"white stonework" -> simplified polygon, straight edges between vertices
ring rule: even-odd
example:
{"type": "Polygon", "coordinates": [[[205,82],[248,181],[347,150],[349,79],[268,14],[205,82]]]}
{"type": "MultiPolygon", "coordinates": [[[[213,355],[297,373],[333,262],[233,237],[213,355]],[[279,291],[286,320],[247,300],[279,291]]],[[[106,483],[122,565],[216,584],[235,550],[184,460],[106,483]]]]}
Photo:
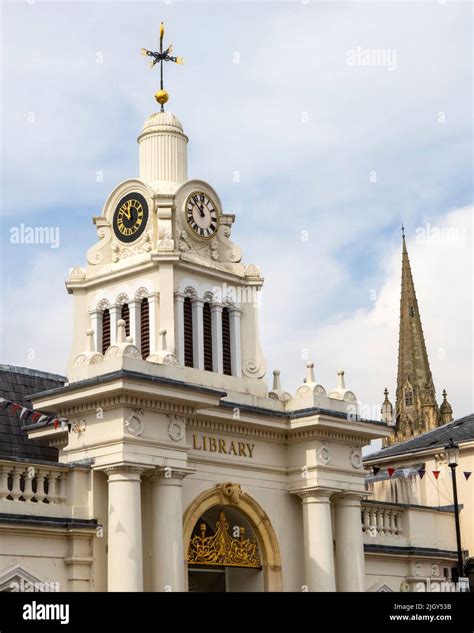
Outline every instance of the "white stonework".
{"type": "Polygon", "coordinates": [[[391,433],[385,423],[360,419],[357,398],[345,385],[344,373],[339,371],[337,388],[328,390],[318,383],[313,363],[308,363],[306,380],[293,396],[282,388],[278,369],[270,392],[266,382],[267,367],[258,336],[258,297],[264,281],[258,266],[243,264],[241,249],[230,240],[234,216],[226,213],[216,191],[205,181],[187,179],[187,138],[179,121],[170,112],[150,115],[139,137],[139,177],[126,180],[113,189],[95,222],[99,241],[88,250],[86,266],[72,268],[66,288],[73,297],[73,336],[65,387],[33,396],[34,407],[67,419],[71,429],[41,424],[29,425],[29,437],[42,439],[59,448],[60,465],[37,465],[35,493],[27,487],[22,497],[18,483],[29,465],[0,461],[0,510],[16,514],[61,517],[86,523],[74,529],[32,527],[29,532],[1,524],[0,579],[16,574],[60,582],[60,588],[78,591],[187,591],[206,581],[189,558],[191,542],[226,526],[261,562],[248,569],[227,565],[224,572],[230,590],[257,591],[335,591],[396,590],[412,576],[411,562],[447,567],[449,555],[432,553],[419,560],[408,550],[426,542],[425,525],[432,523],[431,549],[455,550],[451,515],[420,509],[414,511],[369,500],[361,457],[362,447],[391,433]],[[112,225],[118,203],[131,192],[141,194],[149,206],[148,224],[136,241],[118,241],[112,225]],[[185,203],[192,191],[211,197],[219,218],[216,236],[200,240],[187,225],[185,203]],[[184,303],[192,300],[193,366],[186,366],[184,303]],[[110,315],[110,345],[102,356],[104,310],[110,315]],[[205,334],[203,305],[210,303],[211,330],[205,334]],[[149,331],[144,334],[141,321],[143,305],[148,311],[149,331]],[[126,336],[122,305],[128,306],[130,334],[126,336]],[[223,331],[224,314],[229,317],[228,350],[223,331]],[[210,344],[213,372],[203,369],[210,344]],[[403,547],[389,559],[382,546],[403,547]],[[149,357],[143,358],[144,336],[149,336],[149,357]],[[230,353],[231,371],[224,374],[225,355],[230,353]],[[45,503],[44,479],[49,481],[49,503],[45,503]],[[13,557],[24,571],[11,571],[13,557]],[[376,541],[381,550],[366,549],[376,541]],[[373,523],[381,529],[372,538],[373,523]]]}

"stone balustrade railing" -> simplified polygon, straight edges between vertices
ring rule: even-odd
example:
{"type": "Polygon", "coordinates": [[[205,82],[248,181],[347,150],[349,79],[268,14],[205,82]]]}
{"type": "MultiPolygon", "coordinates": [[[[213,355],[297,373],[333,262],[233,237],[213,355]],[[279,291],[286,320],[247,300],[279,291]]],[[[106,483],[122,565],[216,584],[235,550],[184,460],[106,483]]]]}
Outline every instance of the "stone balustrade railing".
{"type": "Polygon", "coordinates": [[[362,502],[362,531],[369,536],[387,536],[398,537],[403,536],[402,520],[403,508],[396,508],[391,505],[386,505],[382,503],[366,502],[362,502]]]}
{"type": "Polygon", "coordinates": [[[47,466],[36,464],[4,462],[0,462],[0,501],[6,500],[16,502],[34,503],[57,504],[64,505],[66,501],[66,486],[69,469],[63,467],[47,466]]]}

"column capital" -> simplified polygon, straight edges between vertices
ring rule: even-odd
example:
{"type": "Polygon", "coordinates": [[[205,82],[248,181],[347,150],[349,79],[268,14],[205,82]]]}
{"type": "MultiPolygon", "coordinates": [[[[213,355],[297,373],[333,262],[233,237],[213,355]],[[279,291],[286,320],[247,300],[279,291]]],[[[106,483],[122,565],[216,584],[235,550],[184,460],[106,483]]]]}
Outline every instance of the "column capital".
{"type": "Polygon", "coordinates": [[[195,473],[195,469],[183,467],[179,468],[168,466],[164,466],[151,471],[147,471],[145,477],[153,486],[158,485],[182,485],[182,481],[187,475],[195,473]]]}
{"type": "Polygon", "coordinates": [[[367,497],[367,492],[345,491],[334,495],[333,500],[337,505],[347,505],[345,506],[354,505],[359,505],[363,499],[367,497]]]}
{"type": "Polygon", "coordinates": [[[329,503],[331,499],[335,492],[334,490],[320,488],[314,489],[300,490],[295,493],[301,498],[303,504],[308,503],[329,503]]]}
{"type": "Polygon", "coordinates": [[[129,479],[135,479],[140,480],[142,474],[146,469],[146,467],[138,465],[130,464],[119,464],[97,469],[103,472],[110,478],[114,476],[124,476],[129,479]]]}

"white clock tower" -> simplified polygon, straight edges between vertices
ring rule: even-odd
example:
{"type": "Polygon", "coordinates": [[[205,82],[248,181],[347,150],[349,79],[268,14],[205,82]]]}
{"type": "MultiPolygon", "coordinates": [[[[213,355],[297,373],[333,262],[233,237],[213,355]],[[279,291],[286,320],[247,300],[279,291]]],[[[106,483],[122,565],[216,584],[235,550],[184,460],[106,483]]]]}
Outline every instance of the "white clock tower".
{"type": "MultiPolygon", "coordinates": [[[[205,181],[187,179],[187,136],[175,115],[162,111],[149,116],[139,136],[139,176],[120,183],[108,196],[100,216],[94,218],[99,240],[87,251],[87,265],[71,269],[66,286],[74,299],[73,342],[64,386],[34,395],[33,403],[38,410],[53,411],[69,424],[38,423],[28,428],[29,436],[46,440],[59,449],[59,459],[82,478],[82,490],[75,484],[69,486],[73,517],[79,512],[100,524],[97,537],[81,540],[70,573],[75,582],[96,591],[300,591],[303,584],[310,591],[364,591],[365,570],[360,501],[366,496],[361,450],[372,439],[390,434],[384,423],[360,420],[358,399],[345,385],[344,371],[339,371],[337,388],[328,391],[316,380],[313,364],[308,362],[306,379],[293,396],[281,387],[279,370],[274,371],[272,390],[265,383],[266,363],[260,346],[258,327],[258,295],[264,281],[257,266],[243,264],[240,249],[230,240],[234,216],[225,212],[217,192],[205,181]]],[[[156,96],[159,103],[166,103],[167,95],[162,89],[156,96]]],[[[160,53],[144,53],[165,60],[160,40],[160,53]]]]}
{"type": "Polygon", "coordinates": [[[263,281],[257,266],[243,264],[241,250],[230,239],[234,215],[225,213],[218,194],[207,182],[187,179],[187,137],[179,120],[170,112],[158,112],[147,119],[139,136],[139,176],[120,183],[110,194],[100,216],[94,218],[99,240],[87,253],[88,266],[72,268],[67,285],[68,291],[74,295],[74,340],[67,373],[71,380],[84,378],[92,366],[100,373],[103,361],[115,353],[115,343],[128,343],[125,354],[150,363],[186,368],[189,381],[264,395],[265,387],[262,382],[266,369],[258,334],[257,300],[263,281]],[[120,319],[125,320],[125,340],[120,342],[120,319]]]}

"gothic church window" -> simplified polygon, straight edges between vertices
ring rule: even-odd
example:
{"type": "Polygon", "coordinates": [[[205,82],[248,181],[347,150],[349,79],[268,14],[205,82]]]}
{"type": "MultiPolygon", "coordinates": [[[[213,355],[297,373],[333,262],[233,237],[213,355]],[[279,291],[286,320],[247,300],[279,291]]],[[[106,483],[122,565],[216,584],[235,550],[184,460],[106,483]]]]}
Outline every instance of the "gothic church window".
{"type": "Polygon", "coordinates": [[[110,313],[108,309],[105,309],[102,314],[102,349],[101,351],[104,355],[110,344],[111,340],[110,335],[111,334],[110,327],[110,313]]]}
{"type": "Polygon", "coordinates": [[[413,392],[411,389],[407,389],[406,391],[405,389],[405,406],[408,407],[409,407],[413,406],[413,392]]]}
{"type": "Polygon", "coordinates": [[[224,307],[222,311],[222,332],[223,354],[223,373],[226,375],[232,375],[231,360],[230,330],[230,324],[229,311],[227,307],[224,307]]]}
{"type": "Polygon", "coordinates": [[[207,302],[203,304],[203,325],[204,369],[207,371],[213,371],[212,354],[212,324],[211,311],[210,304],[207,302]]]}
{"type": "Polygon", "coordinates": [[[186,297],[183,304],[184,316],[184,354],[185,366],[189,367],[193,367],[193,328],[192,307],[190,298],[186,297]]]}
{"type": "Polygon", "coordinates": [[[143,298],[141,302],[140,309],[140,329],[141,349],[142,359],[146,359],[150,354],[150,339],[149,316],[149,306],[147,298],[143,298]]]}

